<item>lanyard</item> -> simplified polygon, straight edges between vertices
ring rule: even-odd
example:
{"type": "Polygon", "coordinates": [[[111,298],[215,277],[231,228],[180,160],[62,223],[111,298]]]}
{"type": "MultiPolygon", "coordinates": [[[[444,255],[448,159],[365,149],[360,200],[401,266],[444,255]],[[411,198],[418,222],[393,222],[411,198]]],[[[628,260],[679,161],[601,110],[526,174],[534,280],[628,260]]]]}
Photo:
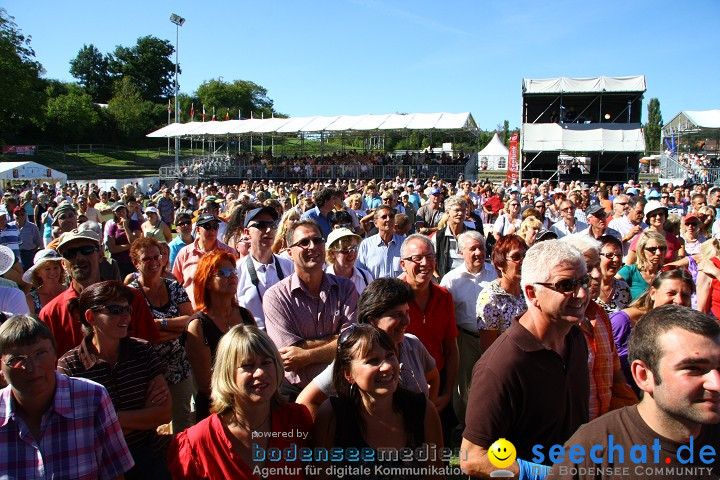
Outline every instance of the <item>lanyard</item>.
{"type": "MultiPolygon", "coordinates": [[[[255,269],[253,260],[251,255],[247,262],[248,270],[252,284],[256,287],[258,295],[262,302],[262,295],[259,288],[259,280],[255,269]]],[[[277,274],[279,280],[282,280],[284,277],[280,264],[279,260],[277,256],[273,255],[275,262],[275,266],[277,274]]]]}

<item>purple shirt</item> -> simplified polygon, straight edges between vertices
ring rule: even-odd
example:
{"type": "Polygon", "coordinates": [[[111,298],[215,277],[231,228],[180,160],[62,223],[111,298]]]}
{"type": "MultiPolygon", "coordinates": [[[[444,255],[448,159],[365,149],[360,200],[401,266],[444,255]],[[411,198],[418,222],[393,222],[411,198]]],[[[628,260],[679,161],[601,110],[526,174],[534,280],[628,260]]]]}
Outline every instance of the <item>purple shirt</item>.
{"type": "Polygon", "coordinates": [[[3,453],[0,457],[0,472],[12,478],[114,478],[129,470],[135,464],[126,445],[116,413],[108,393],[101,385],[85,379],[71,378],[56,373],[56,389],[52,404],[42,417],[41,424],[42,437],[37,442],[32,436],[26,423],[16,412],[17,405],[12,395],[10,385],[0,392],[0,449],[3,453]]]}
{"type": "MultiPolygon", "coordinates": [[[[323,273],[323,279],[319,296],[312,295],[295,273],[268,289],[263,298],[263,308],[267,333],[279,349],[297,344],[305,340],[321,339],[338,334],[346,326],[355,322],[358,293],[353,283],[348,279],[323,273]]],[[[286,371],[285,378],[291,383],[303,388],[330,363],[313,363],[295,371],[286,371]]]]}

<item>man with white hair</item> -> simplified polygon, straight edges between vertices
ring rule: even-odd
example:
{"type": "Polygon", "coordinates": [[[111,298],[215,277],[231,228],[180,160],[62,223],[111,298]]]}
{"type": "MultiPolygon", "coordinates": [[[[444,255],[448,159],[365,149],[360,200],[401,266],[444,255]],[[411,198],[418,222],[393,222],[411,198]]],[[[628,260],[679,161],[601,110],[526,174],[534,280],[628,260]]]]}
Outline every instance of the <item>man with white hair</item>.
{"type": "Polygon", "coordinates": [[[527,459],[534,458],[533,447],[538,444],[547,447],[564,443],[580,426],[588,421],[589,378],[587,364],[587,346],[578,324],[583,320],[590,298],[586,262],[577,248],[558,240],[549,240],[534,244],[527,252],[523,264],[521,284],[528,306],[528,311],[514,321],[483,355],[474,368],[466,415],[466,427],[461,448],[467,454],[461,457],[460,464],[469,475],[486,477],[495,469],[488,456],[490,446],[501,437],[509,440],[516,448],[518,459],[506,469],[525,478],[535,468],[527,459]]]}
{"type": "Polygon", "coordinates": [[[610,410],[637,403],[637,397],[627,384],[627,380],[622,372],[621,366],[614,340],[610,320],[606,312],[594,300],[599,296],[602,277],[600,270],[600,254],[601,245],[599,241],[585,234],[580,233],[563,237],[563,241],[577,248],[583,255],[590,280],[589,285],[589,292],[590,300],[583,319],[579,325],[585,337],[588,347],[588,367],[590,378],[589,419],[592,420],[606,413],[610,410]]]}
{"type": "Polygon", "coordinates": [[[485,261],[486,245],[484,236],[477,231],[469,230],[457,236],[457,245],[458,251],[462,256],[464,263],[450,271],[444,276],[440,284],[450,292],[453,298],[458,334],[457,340],[459,353],[459,361],[457,386],[453,391],[453,408],[460,423],[464,426],[466,404],[473,367],[482,354],[480,346],[476,308],[477,297],[484,288],[499,276],[493,266],[485,261]]]}

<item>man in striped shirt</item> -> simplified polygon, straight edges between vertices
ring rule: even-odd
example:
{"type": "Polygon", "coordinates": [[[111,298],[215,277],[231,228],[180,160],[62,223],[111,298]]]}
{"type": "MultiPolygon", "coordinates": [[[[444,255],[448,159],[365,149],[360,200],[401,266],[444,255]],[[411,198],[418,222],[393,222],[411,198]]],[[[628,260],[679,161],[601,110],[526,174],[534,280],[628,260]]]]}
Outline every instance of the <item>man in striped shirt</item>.
{"type": "Polygon", "coordinates": [[[96,383],[83,379],[65,377],[55,372],[57,357],[53,335],[47,326],[29,315],[18,315],[7,320],[0,327],[0,349],[2,374],[9,386],[0,391],[0,461],[0,478],[88,478],[111,479],[120,477],[133,466],[134,462],[126,445],[118,419],[107,391],[96,383]]]}

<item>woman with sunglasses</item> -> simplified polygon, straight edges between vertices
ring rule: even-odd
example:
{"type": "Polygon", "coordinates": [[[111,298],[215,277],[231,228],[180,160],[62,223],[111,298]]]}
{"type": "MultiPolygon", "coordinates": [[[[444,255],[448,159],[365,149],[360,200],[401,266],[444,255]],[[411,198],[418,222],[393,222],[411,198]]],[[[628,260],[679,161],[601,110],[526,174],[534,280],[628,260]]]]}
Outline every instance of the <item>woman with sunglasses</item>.
{"type": "MultiPolygon", "coordinates": [[[[668,208],[664,206],[656,200],[649,200],[644,208],[644,212],[648,226],[645,231],[650,232],[656,232],[663,236],[666,242],[666,247],[664,258],[664,263],[668,263],[686,256],[683,242],[675,235],[665,229],[665,225],[668,215],[668,208]]],[[[641,237],[637,235],[630,244],[626,265],[631,265],[637,261],[637,246],[641,237]]]]}
{"type": "Polygon", "coordinates": [[[233,326],[241,324],[255,325],[254,317],[248,310],[238,305],[236,295],[238,280],[235,258],[232,254],[222,251],[214,251],[201,258],[194,273],[193,286],[197,313],[190,317],[187,329],[186,350],[191,366],[197,388],[195,400],[196,423],[209,415],[211,387],[211,369],[219,341],[233,326]]]}
{"type": "Polygon", "coordinates": [[[34,257],[33,266],[23,273],[22,278],[23,281],[32,285],[27,297],[31,313],[39,313],[42,308],[53,299],[67,289],[68,278],[67,273],[62,265],[62,257],[54,250],[48,249],[44,249],[37,252],[34,257]]]}
{"type": "Polygon", "coordinates": [[[212,479],[254,479],[258,478],[281,479],[304,479],[304,465],[298,460],[265,461],[266,453],[270,449],[281,451],[306,447],[306,439],[312,425],[312,418],[304,406],[288,402],[280,393],[280,386],[284,378],[283,361],[276,347],[267,334],[254,326],[240,325],[233,327],[220,341],[212,370],[212,415],[176,436],[171,443],[168,456],[169,468],[174,478],[191,480],[212,479]],[[256,475],[255,468],[276,468],[282,473],[256,475]],[[263,452],[262,459],[257,461],[259,451],[263,452]]]}
{"type": "Polygon", "coordinates": [[[594,299],[605,311],[609,316],[630,304],[631,300],[631,294],[629,286],[625,281],[616,278],[617,273],[622,266],[622,258],[623,254],[622,243],[615,237],[611,235],[603,235],[598,238],[601,243],[600,256],[600,269],[602,276],[598,297],[594,299]]]}
{"type": "Polygon", "coordinates": [[[159,242],[153,238],[145,237],[134,242],[130,251],[131,258],[140,275],[128,285],[141,292],[165,341],[153,346],[166,368],[165,376],[171,392],[173,409],[172,416],[173,432],[177,433],[192,425],[190,403],[193,390],[191,375],[191,366],[180,338],[187,326],[189,317],[193,314],[193,309],[184,288],[177,281],[163,278],[163,256],[159,242]]]}
{"type": "Polygon", "coordinates": [[[691,276],[682,268],[664,271],[654,277],[649,288],[631,303],[628,308],[616,312],[610,316],[613,331],[613,335],[622,367],[626,378],[638,395],[639,391],[633,380],[628,359],[628,342],[632,328],[643,315],[653,308],[667,304],[674,304],[690,307],[692,295],[695,291],[695,285],[691,276]]]}
{"type": "Polygon", "coordinates": [[[339,228],[331,231],[326,242],[326,261],[328,265],[326,269],[326,273],[347,278],[351,280],[355,286],[359,295],[373,280],[372,274],[368,271],[360,268],[356,266],[357,254],[359,245],[362,239],[347,228],[339,228]]]}
{"type": "MultiPolygon", "coordinates": [[[[340,334],[333,370],[333,383],[337,396],[331,397],[319,409],[313,429],[313,447],[328,449],[336,447],[345,452],[351,449],[375,453],[373,461],[364,460],[365,456],[356,461],[333,462],[337,467],[348,466],[370,468],[373,473],[378,466],[400,472],[383,475],[384,479],[407,479],[409,475],[401,473],[404,468],[441,467],[441,459],[422,461],[415,456],[408,460],[393,460],[382,462],[378,460],[377,450],[390,448],[396,450],[408,448],[413,451],[425,443],[441,450],[443,443],[440,420],[434,406],[420,393],[412,393],[399,385],[400,365],[394,343],[387,333],[371,325],[355,324],[340,334]]],[[[354,474],[348,470],[347,479],[365,479],[361,468],[354,474]]],[[[332,478],[324,467],[330,466],[326,463],[321,466],[319,479],[332,478]]]]}
{"type": "Polygon", "coordinates": [[[78,299],[79,310],[85,336],[80,345],[67,352],[58,362],[58,371],[68,376],[81,377],[100,383],[107,389],[118,416],[126,442],[136,465],[124,475],[126,479],[169,479],[166,462],[165,444],[155,431],[157,427],[168,422],[171,417],[171,400],[164,374],[165,368],[150,343],[128,336],[128,330],[131,320],[134,295],[131,289],[116,281],[108,281],[94,284],[84,288],[78,299]]]}
{"type": "Polygon", "coordinates": [[[129,274],[135,272],[136,270],[130,258],[129,251],[133,242],[142,236],[141,223],[128,217],[128,210],[124,203],[118,201],[113,207],[113,222],[107,229],[107,246],[112,258],[117,262],[120,272],[121,278],[125,278],[129,274]]]}
{"type": "Polygon", "coordinates": [[[661,233],[655,231],[647,230],[639,235],[639,239],[637,243],[637,257],[635,263],[631,265],[625,265],[617,273],[616,278],[625,281],[630,288],[632,300],[636,299],[646,291],[656,275],[661,269],[664,264],[666,254],[668,247],[665,238],[661,233]]]}
{"type": "MultiPolygon", "coordinates": [[[[379,278],[368,286],[358,300],[358,324],[370,324],[386,332],[394,342],[400,364],[400,386],[411,392],[422,393],[433,402],[437,399],[440,385],[440,378],[435,361],[428,351],[416,336],[404,332],[410,322],[410,303],[414,297],[414,292],[407,282],[394,278],[379,278]]],[[[329,397],[336,393],[333,387],[333,364],[331,364],[305,387],[298,397],[297,402],[306,405],[314,416],[322,403],[329,397]]]]}
{"type": "Polygon", "coordinates": [[[484,352],[510,325],[513,318],[525,312],[527,307],[520,283],[523,259],[528,248],[525,242],[520,236],[512,234],[501,238],[495,245],[491,255],[493,264],[498,275],[497,279],[492,281],[478,296],[476,307],[481,348],[484,352]]]}
{"type": "Polygon", "coordinates": [[[497,241],[502,237],[511,234],[515,234],[521,226],[522,220],[520,210],[520,201],[511,197],[505,204],[502,214],[499,215],[493,226],[493,235],[497,241]]]}

